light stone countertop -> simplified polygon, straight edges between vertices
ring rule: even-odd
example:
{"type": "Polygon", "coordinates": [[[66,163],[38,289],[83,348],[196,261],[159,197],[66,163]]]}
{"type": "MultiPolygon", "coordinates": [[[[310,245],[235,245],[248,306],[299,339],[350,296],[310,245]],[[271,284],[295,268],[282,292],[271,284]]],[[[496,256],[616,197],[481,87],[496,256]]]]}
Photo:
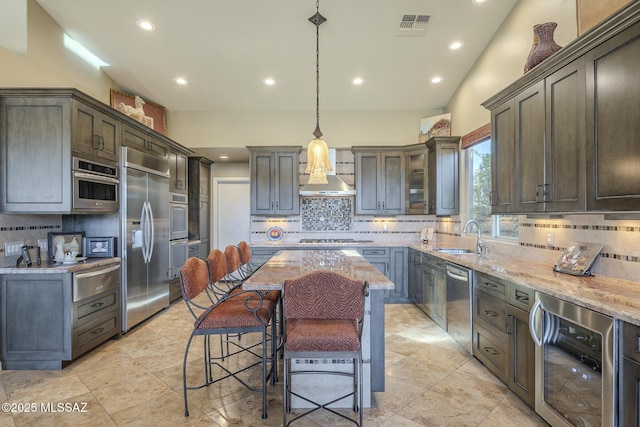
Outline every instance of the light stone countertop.
{"type": "Polygon", "coordinates": [[[76,264],[64,264],[59,262],[55,262],[47,260],[43,260],[40,266],[36,265],[35,260],[30,267],[26,267],[21,263],[19,267],[11,266],[0,267],[0,274],[39,274],[62,273],[72,273],[119,262],[122,260],[118,257],[113,257],[109,258],[89,258],[76,264]]]}
{"type": "Polygon", "coordinates": [[[284,250],[274,256],[248,279],[243,283],[243,289],[252,290],[265,290],[282,289],[283,280],[290,278],[294,278],[311,271],[321,269],[330,270],[344,274],[354,279],[367,281],[371,290],[391,290],[396,286],[355,250],[284,250]]]}
{"type": "Polygon", "coordinates": [[[522,285],[526,286],[532,289],[581,306],[617,319],[640,325],[640,283],[636,282],[600,276],[585,276],[581,277],[563,273],[555,272],[552,264],[544,263],[501,255],[490,254],[486,255],[472,254],[446,254],[435,250],[436,246],[420,244],[416,242],[407,246],[433,255],[459,265],[522,285]]]}
{"type": "MultiPolygon", "coordinates": [[[[590,309],[608,316],[638,325],[640,325],[640,282],[631,281],[601,276],[592,276],[580,277],[553,271],[553,264],[537,262],[520,258],[491,253],[487,255],[469,254],[448,254],[436,251],[436,248],[451,246],[443,243],[423,244],[417,241],[410,242],[388,241],[369,242],[347,244],[315,244],[310,246],[331,249],[342,247],[378,246],[383,247],[407,247],[431,254],[447,261],[528,287],[532,289],[590,309]]],[[[308,248],[309,244],[282,242],[253,244],[252,247],[269,248],[308,248]]]]}

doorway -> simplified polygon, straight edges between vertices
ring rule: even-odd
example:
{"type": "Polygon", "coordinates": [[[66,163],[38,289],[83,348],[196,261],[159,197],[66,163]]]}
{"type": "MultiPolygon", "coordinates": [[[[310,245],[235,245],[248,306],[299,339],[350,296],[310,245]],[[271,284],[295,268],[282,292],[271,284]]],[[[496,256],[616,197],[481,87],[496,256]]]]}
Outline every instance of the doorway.
{"type": "Polygon", "coordinates": [[[236,245],[243,240],[250,243],[250,179],[247,177],[217,177],[213,179],[213,239],[211,249],[218,249],[223,250],[228,245],[236,245]]]}

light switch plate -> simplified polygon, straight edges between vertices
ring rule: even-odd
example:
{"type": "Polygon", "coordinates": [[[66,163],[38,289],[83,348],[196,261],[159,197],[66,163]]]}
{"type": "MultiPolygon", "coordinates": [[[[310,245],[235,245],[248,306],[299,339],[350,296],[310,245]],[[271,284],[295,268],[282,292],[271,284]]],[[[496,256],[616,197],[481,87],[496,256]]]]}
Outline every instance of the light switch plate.
{"type": "Polygon", "coordinates": [[[15,241],[11,242],[5,242],[5,257],[19,255],[21,254],[21,249],[24,244],[24,241],[15,241]]]}

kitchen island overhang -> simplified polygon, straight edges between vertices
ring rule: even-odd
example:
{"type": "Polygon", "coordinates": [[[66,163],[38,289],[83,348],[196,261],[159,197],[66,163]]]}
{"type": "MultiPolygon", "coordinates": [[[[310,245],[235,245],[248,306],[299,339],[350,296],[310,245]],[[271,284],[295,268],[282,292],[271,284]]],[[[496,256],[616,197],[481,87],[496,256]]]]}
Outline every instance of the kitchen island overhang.
{"type": "MultiPolygon", "coordinates": [[[[366,281],[369,285],[369,295],[365,300],[365,313],[362,338],[362,350],[364,379],[363,384],[363,407],[371,407],[372,392],[383,392],[385,388],[384,297],[385,291],[394,289],[394,283],[381,273],[355,250],[283,250],[276,254],[243,283],[243,290],[282,290],[284,281],[315,270],[329,270],[339,272],[354,279],[366,281]]],[[[329,401],[331,395],[338,395],[342,391],[341,387],[350,387],[352,385],[326,381],[326,376],[298,376],[299,384],[292,385],[303,389],[312,390],[316,394],[326,394],[329,401]]],[[[305,360],[297,362],[318,366],[318,370],[331,369],[340,369],[339,364],[345,369],[352,369],[343,363],[318,363],[314,360],[305,360]]],[[[335,403],[336,407],[350,407],[351,403],[349,398],[335,403]]],[[[305,402],[293,400],[292,407],[303,407],[305,402]]]]}

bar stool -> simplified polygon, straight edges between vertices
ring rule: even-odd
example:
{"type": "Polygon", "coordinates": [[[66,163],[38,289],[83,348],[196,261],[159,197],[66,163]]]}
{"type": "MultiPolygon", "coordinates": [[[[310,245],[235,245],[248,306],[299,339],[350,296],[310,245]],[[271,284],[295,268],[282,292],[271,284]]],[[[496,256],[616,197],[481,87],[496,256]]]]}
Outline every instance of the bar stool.
{"type": "MultiPolygon", "coordinates": [[[[203,292],[209,292],[208,287],[210,282],[208,268],[205,261],[195,256],[187,259],[180,271],[180,279],[183,296],[189,310],[195,320],[194,327],[186,345],[183,363],[183,387],[185,407],[185,416],[189,416],[187,394],[188,390],[200,389],[230,377],[234,378],[250,390],[262,392],[263,401],[262,418],[267,419],[267,380],[272,376],[277,359],[273,344],[269,355],[268,348],[268,326],[275,311],[275,305],[256,291],[240,291],[233,295],[226,294],[211,305],[203,305],[198,298],[203,292]],[[209,340],[210,336],[234,333],[248,333],[257,332],[262,334],[262,353],[251,352],[258,360],[236,368],[223,365],[224,358],[247,352],[246,348],[238,347],[237,351],[216,357],[212,355],[209,340]],[[205,382],[197,386],[187,386],[187,364],[190,344],[195,336],[204,336],[204,356],[205,382]],[[237,375],[259,364],[262,368],[261,379],[261,387],[253,387],[237,375]],[[225,373],[218,378],[213,379],[212,369],[215,365],[225,373]],[[270,361],[270,368],[266,367],[270,361]]],[[[275,335],[275,323],[271,322],[271,335],[275,335]]],[[[208,295],[209,301],[216,298],[208,295]]]]}
{"type": "Polygon", "coordinates": [[[368,293],[368,284],[360,280],[355,280],[336,272],[324,270],[316,270],[293,279],[284,280],[283,297],[285,321],[283,426],[287,426],[293,422],[319,409],[324,409],[362,427],[362,357],[361,340],[365,298],[368,293]],[[327,402],[320,403],[291,390],[291,376],[296,375],[313,375],[349,376],[353,378],[353,391],[327,402]],[[353,372],[321,371],[308,369],[292,370],[291,359],[353,359],[353,372]],[[328,406],[353,395],[353,410],[359,413],[358,421],[337,412],[328,406]],[[291,410],[291,399],[292,395],[312,404],[313,408],[287,421],[287,415],[291,410]]]}

